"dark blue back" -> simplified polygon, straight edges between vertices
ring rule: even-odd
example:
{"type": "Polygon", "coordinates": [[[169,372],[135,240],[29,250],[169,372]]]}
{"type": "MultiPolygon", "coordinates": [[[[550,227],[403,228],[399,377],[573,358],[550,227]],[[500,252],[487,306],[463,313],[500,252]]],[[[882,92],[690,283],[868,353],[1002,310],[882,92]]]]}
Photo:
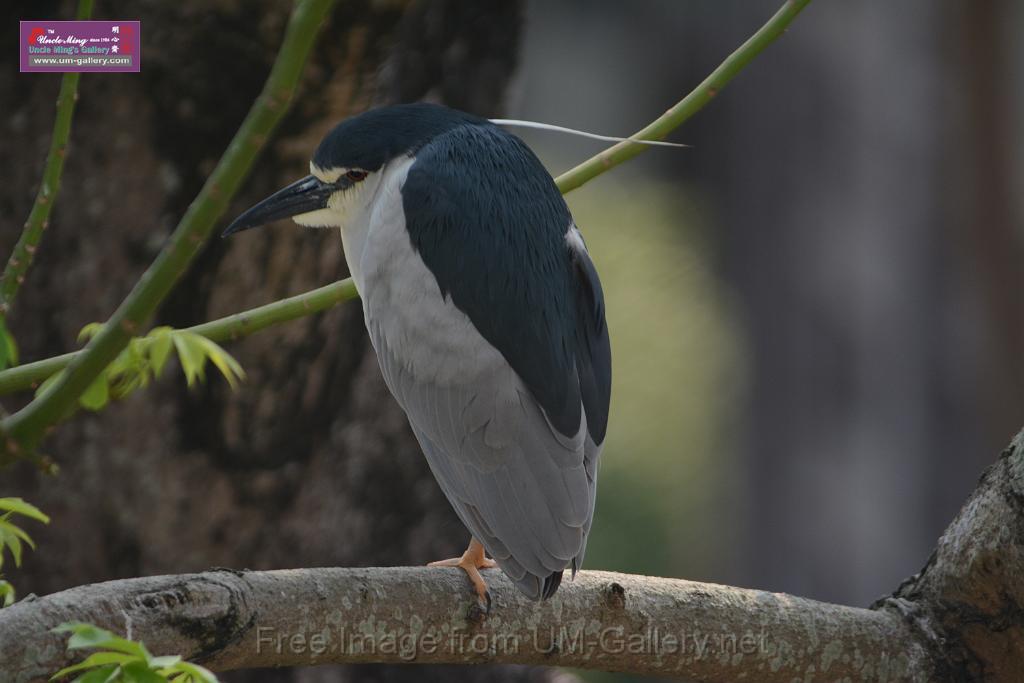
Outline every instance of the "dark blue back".
{"type": "Polygon", "coordinates": [[[602,291],[592,264],[586,255],[574,253],[564,238],[573,219],[547,170],[521,140],[491,124],[477,120],[457,124],[420,147],[402,192],[407,226],[413,246],[436,278],[442,292],[469,317],[484,338],[501,352],[544,409],[553,426],[568,437],[576,433],[581,417],[581,404],[586,408],[589,432],[596,443],[603,442],[607,422],[611,367],[602,291]]]}

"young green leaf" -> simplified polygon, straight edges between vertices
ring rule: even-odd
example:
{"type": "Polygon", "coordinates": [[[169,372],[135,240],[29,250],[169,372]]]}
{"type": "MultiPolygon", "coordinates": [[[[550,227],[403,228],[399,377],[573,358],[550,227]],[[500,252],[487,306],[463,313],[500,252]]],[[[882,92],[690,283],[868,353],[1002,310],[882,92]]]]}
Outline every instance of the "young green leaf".
{"type": "Polygon", "coordinates": [[[22,552],[23,552],[22,545],[23,541],[34,549],[35,547],[34,543],[27,533],[19,527],[11,523],[5,519],[0,519],[0,567],[2,567],[2,548],[5,546],[10,549],[11,554],[14,559],[16,566],[21,566],[22,552]]]}
{"type": "Polygon", "coordinates": [[[98,667],[112,664],[116,666],[137,660],[131,655],[114,652],[98,652],[91,655],[81,662],[64,668],[59,671],[50,678],[51,682],[65,677],[71,674],[98,667]]]}
{"type": "Polygon", "coordinates": [[[238,381],[244,379],[245,375],[244,370],[238,362],[220,346],[211,340],[207,338],[197,335],[190,335],[195,337],[195,341],[203,348],[208,357],[220,371],[228,382],[232,389],[236,389],[238,381]]]}
{"type": "Polygon", "coordinates": [[[193,385],[195,381],[204,379],[205,351],[202,345],[195,341],[196,335],[178,333],[171,335],[189,387],[193,385]]]}
{"type": "Polygon", "coordinates": [[[157,332],[157,330],[167,330],[170,328],[158,328],[148,335],[152,340],[148,347],[148,356],[152,372],[154,377],[159,377],[163,370],[167,361],[172,344],[172,339],[170,334],[165,331],[157,332]]]}
{"type": "Polygon", "coordinates": [[[122,677],[125,683],[167,683],[167,679],[155,671],[144,661],[137,660],[122,666],[122,677]]]}
{"type": "MultiPolygon", "coordinates": [[[[20,567],[23,554],[23,542],[34,549],[35,545],[29,534],[10,520],[15,515],[21,515],[45,523],[49,523],[49,517],[37,508],[18,497],[0,498],[0,570],[4,562],[4,550],[8,549],[16,565],[20,567]]],[[[13,587],[8,581],[0,579],[0,599],[4,608],[14,602],[16,595],[13,587]]]]}
{"type": "Polygon", "coordinates": [[[107,665],[89,672],[75,679],[74,683],[113,683],[118,680],[120,668],[116,665],[107,665]]]}
{"type": "Polygon", "coordinates": [[[124,639],[94,625],[78,622],[71,622],[60,625],[52,630],[56,633],[71,633],[72,635],[68,642],[67,649],[102,648],[130,655],[146,660],[152,657],[142,644],[124,639]]]}
{"type": "Polygon", "coordinates": [[[88,648],[102,649],[79,663],[62,669],[49,680],[53,681],[84,672],[73,682],[98,681],[108,683],[218,683],[216,676],[203,667],[183,661],[179,655],[152,656],[142,643],[124,639],[104,629],[88,624],[75,622],[60,625],[52,632],[72,634],[67,646],[69,650],[88,648]]]}
{"type": "Polygon", "coordinates": [[[7,580],[0,579],[0,598],[2,598],[2,606],[7,607],[14,603],[16,599],[16,593],[13,585],[7,580]]]}
{"type": "Polygon", "coordinates": [[[8,548],[15,562],[15,565],[20,567],[22,554],[22,545],[20,540],[15,535],[0,527],[0,568],[2,568],[4,560],[4,556],[2,552],[3,548],[8,548]]]}
{"type": "Polygon", "coordinates": [[[134,338],[108,367],[107,372],[110,389],[109,394],[115,398],[120,398],[130,393],[139,387],[148,384],[149,376],[149,362],[144,352],[144,339],[134,338]]]}
{"type": "Polygon", "coordinates": [[[104,324],[97,322],[93,322],[84,326],[80,331],[77,338],[79,343],[85,342],[91,339],[102,331],[104,324]]]}
{"type": "Polygon", "coordinates": [[[22,515],[41,522],[45,524],[49,524],[50,518],[38,508],[19,497],[6,497],[0,499],[0,510],[22,515]]]}
{"type": "Polygon", "coordinates": [[[170,680],[174,683],[219,683],[217,677],[209,670],[199,665],[187,662],[180,662],[169,670],[163,672],[164,675],[173,676],[170,680]]]}
{"type": "Polygon", "coordinates": [[[101,410],[109,402],[110,394],[110,387],[108,377],[108,372],[105,371],[100,373],[79,399],[79,404],[84,408],[95,412],[101,410]]]}
{"type": "Polygon", "coordinates": [[[9,521],[10,512],[0,517],[0,529],[1,529],[10,533],[15,537],[24,542],[34,549],[35,549],[35,544],[29,535],[22,529],[9,521]]]}
{"type": "Polygon", "coordinates": [[[153,656],[148,662],[148,665],[152,668],[159,670],[166,668],[170,669],[178,665],[182,659],[180,655],[153,656]]]}

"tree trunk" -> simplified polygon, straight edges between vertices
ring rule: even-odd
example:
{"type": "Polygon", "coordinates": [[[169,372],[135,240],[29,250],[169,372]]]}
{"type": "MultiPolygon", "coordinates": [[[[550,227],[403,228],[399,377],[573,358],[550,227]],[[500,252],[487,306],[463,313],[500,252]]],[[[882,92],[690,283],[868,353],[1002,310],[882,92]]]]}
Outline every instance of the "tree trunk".
{"type": "MultiPolygon", "coordinates": [[[[428,471],[402,413],[386,392],[356,303],[242,339],[230,348],[248,372],[247,381],[233,394],[216,375],[190,391],[174,366],[158,384],[96,415],[79,415],[56,430],[43,448],[62,468],[54,479],[22,466],[7,475],[2,495],[21,495],[53,516],[49,527],[31,530],[40,546],[10,578],[21,593],[46,593],[101,580],[228,566],[254,569],[415,564],[456,554],[468,538],[428,471]]],[[[262,85],[287,20],[288,3],[189,2],[172,3],[103,2],[98,16],[140,18],[143,32],[143,66],[140,75],[84,75],[61,196],[10,322],[26,361],[68,351],[84,323],[105,320],[147,266],[224,148],[262,85]]],[[[295,103],[231,210],[231,215],[303,173],[317,141],[335,122],[375,104],[426,98],[489,116],[500,112],[505,87],[515,65],[521,8],[515,0],[479,4],[455,2],[340,2],[319,38],[295,103]]],[[[189,325],[305,290],[347,275],[339,238],[335,231],[304,231],[284,224],[209,245],[157,316],[156,324],[189,325]]],[[[10,68],[0,71],[0,97],[5,102],[3,164],[10,172],[0,193],[0,253],[8,253],[29,210],[49,136],[58,77],[17,74],[10,68]]],[[[246,681],[399,680],[445,678],[445,669],[347,668],[251,673],[246,681]]],[[[548,678],[541,669],[503,668],[460,670],[459,678],[499,680],[548,678]]],[[[48,7],[33,5],[1,9],[8,26],[23,16],[68,18],[74,13],[70,2],[48,7]]],[[[2,54],[15,55],[10,31],[2,54]]]]}

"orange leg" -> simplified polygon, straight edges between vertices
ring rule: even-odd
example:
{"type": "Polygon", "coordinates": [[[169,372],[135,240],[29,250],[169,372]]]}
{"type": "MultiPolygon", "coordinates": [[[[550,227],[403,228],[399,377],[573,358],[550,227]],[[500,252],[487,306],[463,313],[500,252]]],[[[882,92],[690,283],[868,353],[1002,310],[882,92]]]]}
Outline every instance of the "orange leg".
{"type": "Polygon", "coordinates": [[[474,587],[482,606],[488,611],[490,606],[490,596],[485,582],[479,571],[481,569],[493,568],[497,566],[495,561],[486,557],[484,548],[481,543],[472,537],[468,547],[461,557],[431,562],[427,566],[436,567],[457,567],[465,571],[474,587]]]}

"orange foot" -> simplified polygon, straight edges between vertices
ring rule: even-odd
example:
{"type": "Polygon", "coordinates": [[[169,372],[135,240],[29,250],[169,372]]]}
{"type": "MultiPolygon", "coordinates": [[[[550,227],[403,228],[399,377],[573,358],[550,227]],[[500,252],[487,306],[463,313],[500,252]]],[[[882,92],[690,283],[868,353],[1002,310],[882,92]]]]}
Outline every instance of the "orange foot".
{"type": "Polygon", "coordinates": [[[437,567],[458,567],[465,571],[474,587],[479,599],[480,605],[485,614],[490,611],[491,599],[487,586],[479,571],[481,569],[493,568],[497,566],[495,561],[486,557],[482,544],[472,537],[468,547],[461,557],[431,562],[426,566],[437,567]]]}

